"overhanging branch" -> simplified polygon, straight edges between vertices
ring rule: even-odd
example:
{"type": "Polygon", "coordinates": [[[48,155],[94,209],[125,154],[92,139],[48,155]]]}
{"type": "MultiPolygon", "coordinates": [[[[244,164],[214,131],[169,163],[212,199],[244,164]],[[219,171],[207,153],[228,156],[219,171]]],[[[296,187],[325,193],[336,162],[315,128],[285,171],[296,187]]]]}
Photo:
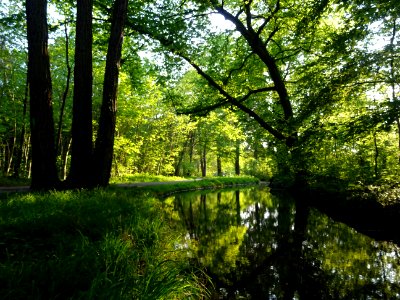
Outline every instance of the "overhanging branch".
{"type": "MultiPolygon", "coordinates": [[[[276,138],[281,141],[285,141],[288,139],[282,133],[274,128],[254,111],[253,111],[242,103],[252,95],[256,93],[271,91],[276,90],[276,86],[268,87],[250,91],[240,99],[235,98],[230,94],[198,65],[181,50],[174,46],[174,42],[166,38],[162,35],[158,35],[143,27],[128,21],[129,26],[140,33],[151,37],[152,38],[157,40],[172,53],[180,57],[190,64],[197,72],[201,76],[207,81],[209,85],[216,90],[226,99],[226,103],[218,103],[212,106],[209,106],[208,109],[215,107],[215,108],[220,107],[229,103],[243,111],[255,120],[259,125],[265,129],[276,138]]],[[[246,30],[241,22],[244,30],[246,30]]]]}
{"type": "MultiPolygon", "coordinates": [[[[181,53],[175,53],[188,62],[198,73],[200,75],[207,81],[210,86],[217,90],[220,94],[226,98],[227,102],[238,108],[249,115],[251,117],[265,129],[270,133],[277,139],[283,141],[287,138],[279,131],[274,128],[263,119],[255,112],[243,104],[243,98],[247,98],[246,99],[256,92],[256,90],[250,92],[240,100],[237,99],[231,95],[221,86],[209,75],[205,72],[195,63],[189,58],[181,53]]],[[[265,87],[267,88],[257,90],[258,92],[265,91],[269,91],[274,89],[274,87],[265,87]]]]}

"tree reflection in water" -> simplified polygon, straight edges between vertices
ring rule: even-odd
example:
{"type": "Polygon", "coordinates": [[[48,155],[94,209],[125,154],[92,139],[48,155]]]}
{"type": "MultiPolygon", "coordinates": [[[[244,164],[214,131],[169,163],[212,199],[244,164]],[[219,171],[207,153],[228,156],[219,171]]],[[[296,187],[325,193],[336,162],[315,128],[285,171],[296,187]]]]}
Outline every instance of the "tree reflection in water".
{"type": "Polygon", "coordinates": [[[398,246],[387,242],[378,242],[357,232],[344,224],[335,222],[320,212],[302,205],[303,201],[295,201],[287,195],[271,195],[266,188],[253,187],[235,191],[189,193],[181,194],[165,199],[164,204],[166,210],[177,223],[184,225],[188,233],[183,243],[190,249],[190,253],[205,267],[216,288],[215,299],[400,299],[400,252],[398,246]]]}

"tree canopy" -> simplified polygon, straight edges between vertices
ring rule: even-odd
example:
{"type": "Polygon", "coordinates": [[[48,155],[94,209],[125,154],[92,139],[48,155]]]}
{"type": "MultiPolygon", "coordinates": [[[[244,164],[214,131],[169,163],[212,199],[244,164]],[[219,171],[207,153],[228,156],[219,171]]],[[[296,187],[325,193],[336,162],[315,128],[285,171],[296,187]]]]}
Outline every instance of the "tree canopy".
{"type": "MultiPolygon", "coordinates": [[[[386,180],[398,176],[400,143],[399,98],[399,28],[400,5],[395,1],[360,0],[344,1],[243,0],[207,1],[167,0],[126,2],[112,1],[85,1],[93,12],[84,11],[73,1],[57,1],[42,1],[47,8],[48,43],[52,90],[51,101],[52,111],[38,123],[54,117],[54,131],[39,140],[49,141],[48,147],[54,149],[58,171],[62,180],[70,173],[69,182],[79,186],[90,174],[89,169],[102,176],[95,184],[106,185],[110,175],[141,172],[169,175],[196,176],[246,173],[265,178],[278,174],[291,176],[300,173],[364,181],[386,180]],[[126,24],[115,24],[116,8],[127,4],[126,24]],[[119,38],[123,31],[126,36],[118,59],[118,44],[111,45],[113,32],[119,38]],[[107,162],[101,171],[94,171],[93,157],[98,162],[107,162]],[[111,79],[107,75],[106,66],[115,68],[111,79]],[[111,59],[111,48],[117,51],[111,59]],[[79,143],[79,133],[85,136],[79,143]],[[118,33],[111,24],[122,30],[118,33]],[[79,108],[86,100],[87,106],[79,108]]],[[[32,87],[28,98],[26,77],[28,46],[25,9],[22,5],[6,1],[0,5],[0,25],[3,33],[0,45],[0,102],[1,167],[5,175],[31,176],[31,167],[51,157],[35,158],[35,129],[27,126],[26,102],[29,97],[32,120],[32,108],[45,112],[32,102],[32,87]]],[[[27,83],[39,78],[36,72],[27,83]]]]}

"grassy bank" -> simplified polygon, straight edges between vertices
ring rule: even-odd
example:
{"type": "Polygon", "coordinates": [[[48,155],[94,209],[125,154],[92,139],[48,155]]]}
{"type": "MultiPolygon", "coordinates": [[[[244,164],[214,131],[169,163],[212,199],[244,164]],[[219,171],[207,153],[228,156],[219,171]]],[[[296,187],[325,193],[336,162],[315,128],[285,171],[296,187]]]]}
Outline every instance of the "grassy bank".
{"type": "MultiPolygon", "coordinates": [[[[236,177],[209,177],[177,182],[172,181],[167,184],[156,185],[152,185],[137,187],[132,187],[128,185],[126,187],[139,193],[143,193],[147,192],[156,196],[168,195],[172,193],[188,191],[192,190],[209,189],[218,189],[226,187],[241,185],[258,184],[259,180],[256,178],[248,176],[238,176],[236,177]]],[[[111,187],[115,188],[116,186],[111,187]]],[[[121,187],[117,187],[118,189],[121,187]]]]}
{"type": "Polygon", "coordinates": [[[110,183],[121,183],[142,182],[157,182],[174,181],[178,181],[185,180],[185,178],[181,177],[172,176],[154,175],[142,173],[140,174],[127,174],[119,176],[113,177],[111,178],[110,183]]]}
{"type": "Polygon", "coordinates": [[[11,195],[0,202],[0,293],[2,299],[200,299],[205,295],[204,278],[200,271],[191,266],[185,253],[175,249],[183,233],[170,230],[168,223],[163,218],[163,214],[157,200],[151,197],[137,196],[129,190],[110,190],[59,192],[40,194],[11,195]]]}

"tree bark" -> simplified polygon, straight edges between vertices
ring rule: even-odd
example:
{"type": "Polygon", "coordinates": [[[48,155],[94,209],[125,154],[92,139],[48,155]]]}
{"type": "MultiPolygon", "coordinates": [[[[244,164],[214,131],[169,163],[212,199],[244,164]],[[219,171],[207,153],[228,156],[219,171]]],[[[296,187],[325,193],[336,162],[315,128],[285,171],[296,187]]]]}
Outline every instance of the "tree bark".
{"type": "Polygon", "coordinates": [[[92,70],[92,18],[93,4],[92,0],[77,0],[77,7],[76,39],[75,52],[74,85],[73,108],[72,135],[71,158],[71,166],[69,175],[67,179],[67,185],[70,187],[87,187],[91,186],[92,176],[92,158],[93,152],[92,129],[92,83],[93,79],[92,70]]]}
{"type": "Polygon", "coordinates": [[[109,182],[111,171],[113,155],[113,149],[116,121],[116,110],[117,92],[119,71],[123,39],[123,31],[127,14],[127,6],[128,0],[115,0],[114,4],[110,36],[106,61],[106,65],[103,88],[103,96],[99,124],[95,146],[94,158],[95,160],[95,172],[96,180],[95,184],[101,186],[107,186],[109,182]]]}
{"type": "Polygon", "coordinates": [[[50,72],[50,64],[48,52],[47,6],[47,0],[26,0],[26,7],[27,29],[28,51],[28,78],[30,94],[30,118],[31,134],[32,156],[32,176],[31,189],[48,189],[55,188],[59,182],[57,174],[54,132],[54,124],[52,106],[52,86],[50,72]]]}

